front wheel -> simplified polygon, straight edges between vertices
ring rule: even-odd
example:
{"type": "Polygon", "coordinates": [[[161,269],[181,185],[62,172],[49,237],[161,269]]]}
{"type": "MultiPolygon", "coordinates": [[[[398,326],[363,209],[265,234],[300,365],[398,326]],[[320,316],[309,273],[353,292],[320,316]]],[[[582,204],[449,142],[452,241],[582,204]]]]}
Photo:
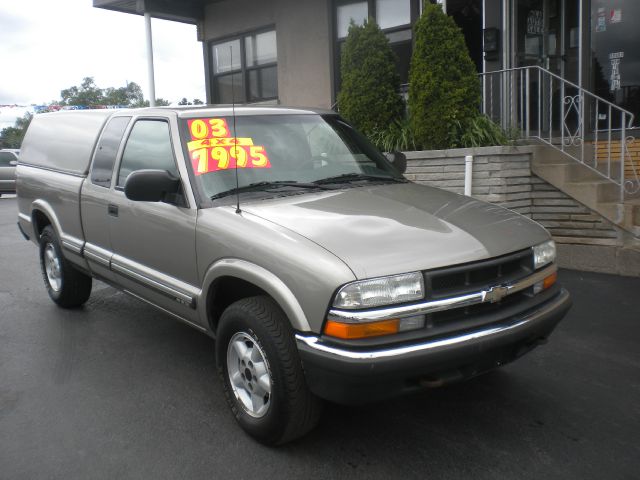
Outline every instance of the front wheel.
{"type": "Polygon", "coordinates": [[[226,398],[237,421],[246,432],[263,443],[272,445],[285,443],[304,435],[316,425],[320,417],[322,402],[308,390],[290,324],[285,315],[276,303],[268,297],[261,296],[243,299],[229,306],[221,316],[216,343],[216,355],[219,374],[224,386],[226,398]]]}
{"type": "Polygon", "coordinates": [[[51,299],[60,306],[66,308],[71,308],[80,306],[88,300],[92,287],[92,278],[76,269],[64,258],[57,235],[51,226],[46,226],[43,230],[40,240],[40,258],[41,270],[46,288],[51,299]]]}

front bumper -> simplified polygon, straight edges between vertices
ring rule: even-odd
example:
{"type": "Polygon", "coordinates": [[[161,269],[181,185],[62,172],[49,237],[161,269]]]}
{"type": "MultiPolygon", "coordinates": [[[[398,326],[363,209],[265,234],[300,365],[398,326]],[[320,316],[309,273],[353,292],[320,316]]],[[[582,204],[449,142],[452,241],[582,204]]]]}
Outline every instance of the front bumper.
{"type": "Polygon", "coordinates": [[[312,392],[325,399],[339,403],[354,404],[380,400],[429,386],[437,386],[471,377],[516,359],[539,344],[544,342],[571,306],[570,294],[561,288],[557,295],[532,310],[484,327],[448,336],[405,345],[365,350],[340,348],[324,343],[316,336],[299,333],[296,337],[297,345],[303,364],[308,385],[312,392]]]}

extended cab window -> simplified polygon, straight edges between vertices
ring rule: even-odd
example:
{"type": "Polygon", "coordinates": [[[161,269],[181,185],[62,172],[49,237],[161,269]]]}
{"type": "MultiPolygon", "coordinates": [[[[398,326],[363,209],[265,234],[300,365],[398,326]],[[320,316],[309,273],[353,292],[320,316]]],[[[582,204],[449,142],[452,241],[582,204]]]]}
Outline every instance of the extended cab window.
{"type": "Polygon", "coordinates": [[[161,120],[139,120],[134,125],[129,136],[123,153],[118,176],[117,187],[123,187],[129,174],[134,171],[144,169],[157,169],[166,170],[178,177],[171,143],[168,122],[161,120]]]}
{"type": "Polygon", "coordinates": [[[110,185],[117,153],[122,137],[131,117],[115,117],[110,120],[104,130],[97,148],[94,159],[91,174],[91,181],[93,184],[108,188],[110,185]]]}

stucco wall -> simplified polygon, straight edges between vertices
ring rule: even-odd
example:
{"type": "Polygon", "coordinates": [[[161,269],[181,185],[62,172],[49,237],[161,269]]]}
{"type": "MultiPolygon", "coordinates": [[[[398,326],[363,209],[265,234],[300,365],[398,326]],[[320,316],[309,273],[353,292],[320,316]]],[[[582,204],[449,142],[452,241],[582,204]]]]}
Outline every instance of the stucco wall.
{"type": "Polygon", "coordinates": [[[209,51],[207,42],[274,25],[277,37],[278,63],[278,89],[280,103],[284,105],[330,108],[332,96],[332,60],[329,1],[325,0],[277,0],[267,2],[263,0],[227,0],[207,5],[203,30],[205,42],[205,55],[209,51]]]}
{"type": "Polygon", "coordinates": [[[626,233],[598,214],[531,173],[531,159],[534,151],[529,147],[489,147],[473,149],[458,149],[435,151],[407,152],[407,179],[463,194],[464,188],[464,155],[474,155],[472,197],[512,209],[537,221],[548,229],[558,244],[560,265],[570,268],[621,274],[637,275],[640,271],[640,256],[624,248],[626,233]]]}

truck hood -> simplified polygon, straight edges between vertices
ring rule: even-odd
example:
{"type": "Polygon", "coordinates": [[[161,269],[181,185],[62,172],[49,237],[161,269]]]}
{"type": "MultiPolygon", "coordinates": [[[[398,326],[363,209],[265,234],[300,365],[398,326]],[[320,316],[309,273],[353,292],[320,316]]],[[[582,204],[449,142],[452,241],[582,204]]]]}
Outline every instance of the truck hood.
{"type": "MultiPolygon", "coordinates": [[[[307,238],[331,252],[347,264],[358,278],[367,278],[398,273],[442,267],[490,258],[530,247],[548,239],[549,235],[541,226],[525,217],[506,209],[436,188],[411,183],[407,184],[389,184],[366,187],[356,187],[344,190],[282,197],[242,205],[243,211],[277,224],[307,238]]],[[[313,266],[313,259],[309,259],[309,265],[313,266]]]]}

